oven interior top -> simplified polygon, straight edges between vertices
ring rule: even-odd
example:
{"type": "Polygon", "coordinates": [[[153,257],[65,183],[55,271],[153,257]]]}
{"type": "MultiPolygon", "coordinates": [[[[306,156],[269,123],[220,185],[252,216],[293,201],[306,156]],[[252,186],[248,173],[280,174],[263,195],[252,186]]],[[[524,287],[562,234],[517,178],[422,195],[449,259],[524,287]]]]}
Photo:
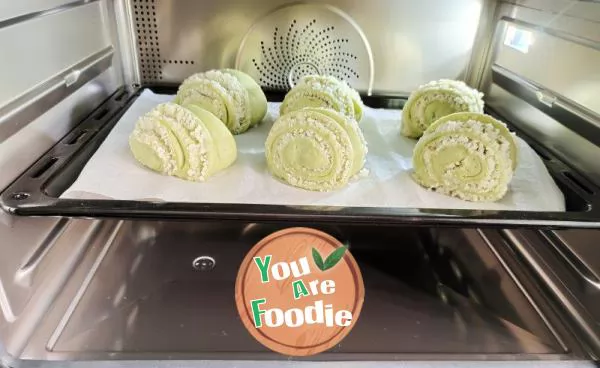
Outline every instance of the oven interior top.
{"type": "MultiPolygon", "coordinates": [[[[597,179],[598,107],[586,92],[595,86],[593,62],[599,58],[595,28],[599,4],[579,3],[563,7],[532,0],[518,2],[471,0],[452,1],[427,0],[420,2],[381,0],[363,4],[342,0],[323,2],[294,2],[282,0],[255,2],[232,0],[217,2],[138,0],[115,2],[105,0],[83,4],[72,3],[40,18],[35,30],[51,32],[61,23],[78,55],[64,51],[60,76],[64,84],[58,92],[43,89],[48,85],[39,83],[33,90],[26,82],[10,84],[1,96],[4,124],[0,124],[7,138],[25,137],[9,122],[34,119],[42,106],[34,92],[43,93],[45,106],[65,98],[105,73],[112,72],[104,104],[73,121],[70,125],[53,127],[57,134],[66,132],[44,151],[32,149],[12,178],[4,178],[7,186],[0,198],[3,209],[16,215],[180,218],[245,219],[346,222],[436,225],[489,226],[600,227],[599,183],[597,179]],[[236,68],[252,76],[267,93],[270,101],[279,101],[304,75],[325,74],[345,80],[360,93],[368,107],[401,110],[411,92],[424,83],[442,78],[463,80],[484,93],[487,113],[503,121],[534,150],[564,198],[564,210],[453,206],[361,206],[325,202],[271,203],[162,201],[160,196],[149,201],[118,198],[64,198],[64,194],[93,160],[119,120],[146,90],[174,94],[179,83],[191,74],[217,68],[236,68]],[[84,32],[74,33],[73,21],[88,23],[84,32]],[[546,58],[551,50],[561,57],[546,58]],[[72,59],[77,67],[64,68],[72,59]]],[[[27,32],[16,33],[13,27],[0,28],[0,37],[26,37],[27,32]]],[[[5,71],[13,77],[22,66],[12,56],[5,71]]],[[[32,81],[49,73],[52,62],[28,75],[32,81]]],[[[30,21],[16,17],[10,21],[25,30],[30,21]]],[[[24,18],[24,9],[14,8],[15,13],[24,18]]],[[[547,203],[551,203],[549,190],[543,190],[547,203]]]]}

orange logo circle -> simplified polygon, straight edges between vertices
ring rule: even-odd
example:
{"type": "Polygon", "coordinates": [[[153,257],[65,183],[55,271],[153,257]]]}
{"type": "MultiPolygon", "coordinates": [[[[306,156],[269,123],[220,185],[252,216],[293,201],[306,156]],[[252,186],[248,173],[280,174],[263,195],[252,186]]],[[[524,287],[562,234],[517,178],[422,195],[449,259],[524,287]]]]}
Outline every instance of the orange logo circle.
{"type": "Polygon", "coordinates": [[[242,321],[252,336],[269,349],[289,356],[306,356],[320,353],[338,344],[349,333],[359,317],[364,298],[364,285],[358,265],[345,246],[328,234],[309,228],[290,228],[269,235],[254,246],[243,261],[236,280],[236,305],[242,321]]]}

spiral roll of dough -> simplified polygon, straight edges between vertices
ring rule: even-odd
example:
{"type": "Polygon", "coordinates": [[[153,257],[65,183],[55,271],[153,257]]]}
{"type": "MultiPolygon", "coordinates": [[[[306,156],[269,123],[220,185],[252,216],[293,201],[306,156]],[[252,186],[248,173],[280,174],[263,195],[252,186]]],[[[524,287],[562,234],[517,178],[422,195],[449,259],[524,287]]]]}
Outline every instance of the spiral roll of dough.
{"type": "Polygon", "coordinates": [[[334,110],[342,114],[359,122],[362,118],[363,110],[363,104],[359,94],[346,83],[331,76],[309,75],[302,78],[287,94],[280,108],[281,115],[307,107],[321,107],[334,110]]]}
{"type": "Polygon", "coordinates": [[[203,181],[218,172],[228,167],[236,160],[237,154],[236,144],[232,134],[212,113],[198,106],[189,104],[184,107],[170,102],[158,105],[148,113],[138,119],[134,129],[129,137],[129,147],[135,159],[146,167],[162,174],[173,176],[192,181],[203,181]]]}
{"type": "Polygon", "coordinates": [[[330,191],[344,187],[354,175],[358,174],[364,167],[367,150],[367,144],[357,122],[333,110],[313,107],[293,111],[281,116],[274,124],[268,135],[265,145],[266,159],[269,170],[273,176],[292,186],[313,191],[330,191]]]}
{"type": "Polygon", "coordinates": [[[257,125],[265,116],[267,109],[267,99],[259,85],[248,75],[240,71],[232,69],[223,69],[221,70],[211,70],[193,75],[185,79],[178,89],[174,102],[182,105],[191,104],[201,107],[209,111],[225,124],[232,134],[240,134],[257,125]]]}
{"type": "Polygon", "coordinates": [[[413,159],[413,179],[425,188],[469,201],[497,201],[504,197],[517,165],[518,150],[514,136],[503,123],[487,115],[475,113],[455,113],[439,119],[427,129],[414,148],[413,159]]]}
{"type": "Polygon", "coordinates": [[[468,112],[483,113],[484,104],[482,99],[483,94],[476,90],[471,88],[461,81],[442,79],[443,80],[433,81],[420,87],[411,94],[404,107],[402,113],[402,117],[401,134],[407,137],[414,138],[419,138],[429,126],[438,119],[456,112],[468,112]]]}

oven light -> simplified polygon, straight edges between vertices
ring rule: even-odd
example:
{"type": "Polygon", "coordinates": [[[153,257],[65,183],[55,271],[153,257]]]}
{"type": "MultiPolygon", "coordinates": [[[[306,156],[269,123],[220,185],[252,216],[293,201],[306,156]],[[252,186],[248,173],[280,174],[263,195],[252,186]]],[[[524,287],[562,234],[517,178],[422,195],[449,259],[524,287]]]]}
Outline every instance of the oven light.
{"type": "Polygon", "coordinates": [[[530,47],[533,43],[534,40],[532,32],[512,26],[508,26],[504,42],[505,45],[513,48],[523,53],[528,53],[530,47]]]}

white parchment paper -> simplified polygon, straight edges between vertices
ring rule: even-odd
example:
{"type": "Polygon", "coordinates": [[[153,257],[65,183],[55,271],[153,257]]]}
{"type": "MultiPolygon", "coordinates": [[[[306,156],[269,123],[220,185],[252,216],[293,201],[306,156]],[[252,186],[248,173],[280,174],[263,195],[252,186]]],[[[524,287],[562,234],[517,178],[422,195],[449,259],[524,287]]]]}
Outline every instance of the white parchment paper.
{"type": "Polygon", "coordinates": [[[238,150],[238,158],[232,166],[205,182],[190,182],[156,173],[141,166],[129,152],[128,137],[138,118],[159,103],[171,100],[173,96],[155,94],[146,90],[126,112],[87,164],[75,182],[61,197],[87,199],[107,198],[121,200],[159,200],[173,202],[232,203],[295,205],[316,205],[428,208],[516,210],[525,211],[565,211],[564,197],[547,171],[542,161],[526,143],[519,138],[520,152],[519,167],[510,185],[509,193],[500,201],[495,203],[473,203],[428,191],[416,184],[410,177],[412,151],[416,141],[399,136],[400,110],[366,109],[361,124],[369,149],[366,167],[369,171],[368,176],[353,181],[344,189],[326,193],[312,192],[288,186],[271,177],[267,170],[264,154],[264,143],[270,128],[277,117],[279,104],[270,102],[268,113],[261,125],[235,137],[238,150]]]}

